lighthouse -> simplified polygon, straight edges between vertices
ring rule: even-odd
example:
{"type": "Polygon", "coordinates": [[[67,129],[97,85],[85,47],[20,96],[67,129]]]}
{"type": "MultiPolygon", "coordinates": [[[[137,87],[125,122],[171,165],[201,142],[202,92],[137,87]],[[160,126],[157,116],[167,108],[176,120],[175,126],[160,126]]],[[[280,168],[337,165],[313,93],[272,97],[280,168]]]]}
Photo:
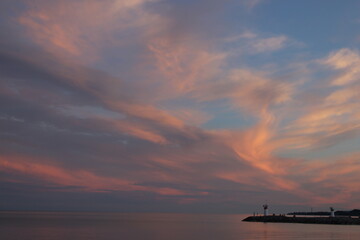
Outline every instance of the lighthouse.
{"type": "Polygon", "coordinates": [[[330,207],[330,211],[331,211],[330,217],[335,217],[335,211],[333,207],[330,207]]]}
{"type": "Polygon", "coordinates": [[[264,216],[267,216],[268,214],[268,205],[266,204],[263,205],[264,211],[264,216]]]}

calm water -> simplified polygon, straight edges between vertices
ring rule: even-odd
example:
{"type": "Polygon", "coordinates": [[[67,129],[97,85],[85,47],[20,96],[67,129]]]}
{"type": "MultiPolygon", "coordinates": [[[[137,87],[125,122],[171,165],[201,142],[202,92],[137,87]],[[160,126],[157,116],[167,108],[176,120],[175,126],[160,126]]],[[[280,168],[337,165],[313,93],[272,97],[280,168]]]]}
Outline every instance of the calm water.
{"type": "Polygon", "coordinates": [[[360,226],[317,225],[274,223],[250,223],[241,221],[246,215],[218,215],[196,214],[159,214],[147,213],[143,214],[137,213],[70,213],[48,212],[0,212],[0,240],[7,240],[111,240],[196,240],[211,240],[215,239],[224,240],[247,240],[258,239],[263,240],[314,239],[331,239],[342,240],[347,239],[360,240],[360,226]]]}

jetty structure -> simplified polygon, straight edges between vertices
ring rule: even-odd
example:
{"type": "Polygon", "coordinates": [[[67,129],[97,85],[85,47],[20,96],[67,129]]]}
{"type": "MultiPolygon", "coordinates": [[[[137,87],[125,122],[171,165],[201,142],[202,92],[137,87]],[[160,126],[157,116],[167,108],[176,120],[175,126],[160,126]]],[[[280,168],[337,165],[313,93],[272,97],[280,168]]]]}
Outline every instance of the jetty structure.
{"type": "Polygon", "coordinates": [[[335,211],[333,207],[330,207],[330,213],[326,216],[307,216],[287,215],[283,214],[277,215],[274,214],[270,215],[268,213],[268,204],[263,205],[264,211],[264,215],[260,216],[252,216],[246,217],[243,221],[248,222],[252,222],[275,223],[291,223],[314,224],[326,224],[349,225],[360,225],[360,216],[350,216],[352,215],[344,216],[335,216],[335,211]]]}

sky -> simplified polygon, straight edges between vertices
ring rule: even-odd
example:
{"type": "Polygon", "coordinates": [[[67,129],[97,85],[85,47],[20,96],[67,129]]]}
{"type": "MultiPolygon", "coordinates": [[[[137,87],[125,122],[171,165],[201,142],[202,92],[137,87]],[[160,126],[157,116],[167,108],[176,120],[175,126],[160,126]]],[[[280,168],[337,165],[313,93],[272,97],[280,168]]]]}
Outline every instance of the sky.
{"type": "Polygon", "coordinates": [[[0,210],[112,211],[133,212],[249,213],[261,211],[262,204],[267,203],[271,212],[283,212],[299,210],[351,209],[360,207],[360,51],[360,1],[320,1],[256,0],[54,0],[1,0],[0,5],[0,193],[0,210]]]}

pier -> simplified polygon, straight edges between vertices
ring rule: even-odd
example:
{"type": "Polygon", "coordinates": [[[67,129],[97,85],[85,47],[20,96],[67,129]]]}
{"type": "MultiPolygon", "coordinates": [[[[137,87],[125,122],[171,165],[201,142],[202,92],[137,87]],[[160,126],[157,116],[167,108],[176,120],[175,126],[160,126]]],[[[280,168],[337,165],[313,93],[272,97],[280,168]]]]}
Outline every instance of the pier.
{"type": "Polygon", "coordinates": [[[293,216],[277,215],[273,215],[271,216],[250,216],[244,219],[243,220],[243,221],[250,222],[262,222],[267,223],[265,222],[278,223],[293,223],[314,224],[327,224],[348,225],[360,225],[360,218],[358,217],[351,217],[347,216],[341,217],[343,216],[333,217],[303,217],[293,216]]]}

